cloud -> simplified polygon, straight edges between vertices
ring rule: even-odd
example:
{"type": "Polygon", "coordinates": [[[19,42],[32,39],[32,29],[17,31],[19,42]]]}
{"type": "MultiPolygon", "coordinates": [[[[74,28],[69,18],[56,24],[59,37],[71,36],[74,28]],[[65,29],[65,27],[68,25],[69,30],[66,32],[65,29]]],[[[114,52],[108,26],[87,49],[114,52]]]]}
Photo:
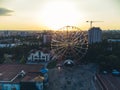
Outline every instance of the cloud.
{"type": "Polygon", "coordinates": [[[14,11],[4,8],[0,8],[0,16],[11,16],[11,13],[14,11]]]}

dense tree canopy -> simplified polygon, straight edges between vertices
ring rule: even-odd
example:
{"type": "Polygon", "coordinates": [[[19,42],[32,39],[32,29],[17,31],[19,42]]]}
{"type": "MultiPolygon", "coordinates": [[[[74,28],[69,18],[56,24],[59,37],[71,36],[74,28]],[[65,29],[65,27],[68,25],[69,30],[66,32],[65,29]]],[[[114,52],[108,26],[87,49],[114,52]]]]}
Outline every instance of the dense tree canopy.
{"type": "Polygon", "coordinates": [[[116,68],[120,68],[120,43],[108,43],[107,41],[103,41],[103,42],[98,44],[98,43],[90,45],[89,46],[88,52],[86,56],[83,61],[92,62],[99,64],[101,68],[110,68],[108,69],[116,68]]]}

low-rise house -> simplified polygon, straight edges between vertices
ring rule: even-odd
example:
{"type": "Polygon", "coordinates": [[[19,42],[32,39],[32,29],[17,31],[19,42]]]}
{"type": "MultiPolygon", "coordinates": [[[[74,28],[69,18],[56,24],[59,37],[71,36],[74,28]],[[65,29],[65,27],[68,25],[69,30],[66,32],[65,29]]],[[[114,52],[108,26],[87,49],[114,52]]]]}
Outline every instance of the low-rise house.
{"type": "Polygon", "coordinates": [[[20,87],[21,90],[43,90],[43,86],[44,76],[40,74],[42,73],[37,72],[39,73],[33,72],[35,73],[29,73],[21,80],[20,87]]]}
{"type": "Polygon", "coordinates": [[[109,43],[113,43],[120,42],[120,39],[109,39],[107,40],[109,43]]]}
{"type": "Polygon", "coordinates": [[[31,62],[29,63],[37,63],[42,62],[46,62],[50,60],[50,56],[49,52],[40,50],[32,50],[29,54],[29,55],[27,59],[28,59],[27,62],[27,63],[31,62]]]}
{"type": "Polygon", "coordinates": [[[30,65],[32,64],[27,65],[26,63],[26,65],[16,64],[4,64],[0,65],[0,90],[43,90],[44,80],[47,77],[44,77],[44,74],[40,72],[43,66],[39,64],[40,65],[36,64],[34,64],[30,65]]]}
{"type": "Polygon", "coordinates": [[[18,45],[13,43],[11,44],[0,44],[0,48],[4,48],[9,47],[9,48],[16,47],[18,45]]]}

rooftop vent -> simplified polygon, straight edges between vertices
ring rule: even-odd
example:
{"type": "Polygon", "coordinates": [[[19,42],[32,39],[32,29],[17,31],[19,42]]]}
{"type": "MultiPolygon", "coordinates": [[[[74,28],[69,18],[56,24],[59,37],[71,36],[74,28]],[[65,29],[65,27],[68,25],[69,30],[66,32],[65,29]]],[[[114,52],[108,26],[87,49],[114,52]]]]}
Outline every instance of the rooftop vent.
{"type": "Polygon", "coordinates": [[[24,70],[20,70],[22,71],[18,74],[23,77],[24,77],[26,73],[24,70]]]}

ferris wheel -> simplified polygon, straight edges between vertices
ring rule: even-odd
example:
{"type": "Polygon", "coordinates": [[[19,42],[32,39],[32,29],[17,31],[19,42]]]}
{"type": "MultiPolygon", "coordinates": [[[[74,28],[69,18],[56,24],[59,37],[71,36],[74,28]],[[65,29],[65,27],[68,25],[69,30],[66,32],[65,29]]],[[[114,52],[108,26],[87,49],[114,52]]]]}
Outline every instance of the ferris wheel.
{"type": "Polygon", "coordinates": [[[84,31],[82,31],[78,28],[74,26],[66,26],[58,30],[53,32],[51,44],[52,60],[65,60],[70,59],[74,61],[75,60],[77,61],[83,58],[87,52],[88,46],[88,40],[87,33],[84,31]]]}

